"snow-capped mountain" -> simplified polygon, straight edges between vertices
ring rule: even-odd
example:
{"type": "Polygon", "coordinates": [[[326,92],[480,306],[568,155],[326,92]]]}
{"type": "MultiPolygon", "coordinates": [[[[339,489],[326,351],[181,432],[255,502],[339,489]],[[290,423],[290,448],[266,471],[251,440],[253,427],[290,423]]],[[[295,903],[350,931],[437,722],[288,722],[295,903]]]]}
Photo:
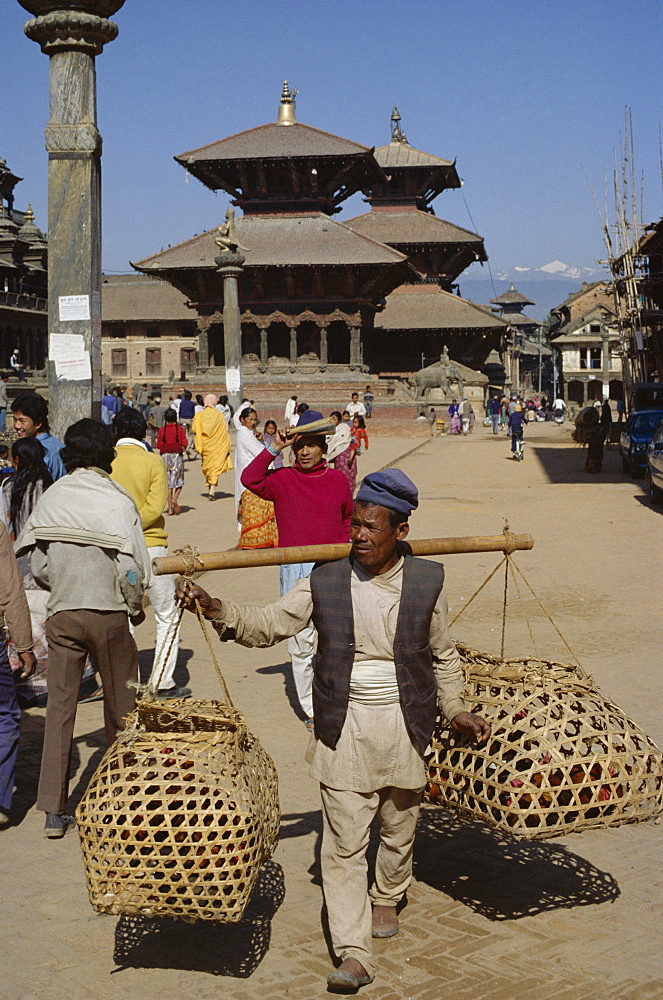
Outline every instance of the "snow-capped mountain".
{"type": "Polygon", "coordinates": [[[598,266],[593,268],[583,266],[569,265],[559,260],[555,260],[547,264],[537,267],[515,266],[512,271],[500,270],[495,275],[495,279],[502,281],[516,281],[523,278],[530,280],[545,280],[550,279],[576,281],[595,281],[607,277],[607,272],[598,266]]]}

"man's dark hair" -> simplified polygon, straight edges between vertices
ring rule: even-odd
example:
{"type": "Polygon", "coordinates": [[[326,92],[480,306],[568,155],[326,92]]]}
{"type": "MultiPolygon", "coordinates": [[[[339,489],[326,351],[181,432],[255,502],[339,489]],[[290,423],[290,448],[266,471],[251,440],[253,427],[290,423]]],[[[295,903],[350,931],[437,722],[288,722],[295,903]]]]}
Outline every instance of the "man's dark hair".
{"type": "Polygon", "coordinates": [[[304,402],[301,402],[296,408],[296,412],[299,416],[300,415],[305,412],[310,408],[308,404],[304,402]]]}
{"type": "Polygon", "coordinates": [[[110,474],[115,452],[110,428],[101,422],[90,418],[83,418],[67,428],[64,437],[64,446],[60,454],[68,473],[79,468],[97,467],[110,474]]]}
{"type": "Polygon", "coordinates": [[[186,400],[191,400],[192,398],[192,392],[189,390],[184,390],[183,395],[186,400]]]}
{"type": "Polygon", "coordinates": [[[35,425],[41,425],[41,432],[49,432],[48,409],[48,405],[44,397],[37,393],[25,393],[15,398],[10,406],[14,414],[19,412],[25,416],[29,417],[35,425]]]}
{"type": "Polygon", "coordinates": [[[147,424],[143,415],[136,409],[126,406],[116,416],[113,426],[116,440],[120,438],[129,437],[141,441],[145,438],[147,431],[147,424]]]}

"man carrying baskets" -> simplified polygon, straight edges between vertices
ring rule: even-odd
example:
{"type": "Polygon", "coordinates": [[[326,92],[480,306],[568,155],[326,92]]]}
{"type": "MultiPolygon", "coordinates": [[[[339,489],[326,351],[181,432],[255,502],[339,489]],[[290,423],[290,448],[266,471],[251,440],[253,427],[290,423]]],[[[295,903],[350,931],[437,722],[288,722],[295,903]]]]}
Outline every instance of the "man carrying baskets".
{"type": "Polygon", "coordinates": [[[177,593],[187,608],[194,610],[196,599],[222,639],[234,639],[246,646],[269,646],[293,634],[312,619],[318,632],[318,648],[313,665],[313,694],[315,734],[307,755],[311,776],[320,782],[323,818],[321,861],[323,885],[333,949],[342,962],[327,978],[329,989],[348,991],[372,982],[375,970],[371,937],[388,938],[398,933],[397,907],[411,882],[414,835],[426,773],[423,756],[431,740],[438,705],[455,730],[481,743],[491,735],[484,719],[465,711],[461,662],[448,630],[443,566],[406,555],[400,543],[407,537],[409,513],[418,506],[417,488],[399,469],[390,469],[365,477],[355,502],[351,525],[352,552],[349,559],[319,565],[276,602],[263,608],[242,607],[215,599],[195,585],[181,584],[177,593]],[[368,894],[366,854],[371,822],[377,812],[381,829],[374,884],[368,894]]]}

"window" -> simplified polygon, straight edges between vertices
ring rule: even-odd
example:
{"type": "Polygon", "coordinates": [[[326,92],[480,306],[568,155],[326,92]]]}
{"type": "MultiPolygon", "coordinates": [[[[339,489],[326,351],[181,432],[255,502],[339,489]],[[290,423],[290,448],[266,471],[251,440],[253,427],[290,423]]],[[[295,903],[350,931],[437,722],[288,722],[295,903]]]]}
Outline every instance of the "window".
{"type": "Polygon", "coordinates": [[[124,337],[124,329],[122,325],[118,324],[113,324],[108,327],[108,335],[112,338],[119,339],[124,337]]]}
{"type": "Polygon", "coordinates": [[[161,356],[161,348],[154,348],[150,349],[146,349],[146,375],[161,375],[161,367],[162,363],[161,356]]]}
{"type": "Polygon", "coordinates": [[[181,348],[180,355],[181,360],[180,367],[181,371],[191,375],[196,372],[196,348],[181,348]]]}
{"type": "Polygon", "coordinates": [[[127,350],[123,348],[119,349],[113,349],[111,352],[111,372],[113,375],[124,376],[128,375],[127,366],[127,350]]]}
{"type": "Polygon", "coordinates": [[[597,370],[602,368],[602,348],[580,348],[579,352],[580,358],[580,369],[592,369],[597,370]]]}
{"type": "Polygon", "coordinates": [[[146,337],[160,337],[160,330],[159,326],[154,324],[150,324],[145,326],[146,337]]]}
{"type": "Polygon", "coordinates": [[[600,324],[598,324],[592,323],[594,324],[590,324],[590,332],[593,333],[600,333],[601,329],[600,324]]]}

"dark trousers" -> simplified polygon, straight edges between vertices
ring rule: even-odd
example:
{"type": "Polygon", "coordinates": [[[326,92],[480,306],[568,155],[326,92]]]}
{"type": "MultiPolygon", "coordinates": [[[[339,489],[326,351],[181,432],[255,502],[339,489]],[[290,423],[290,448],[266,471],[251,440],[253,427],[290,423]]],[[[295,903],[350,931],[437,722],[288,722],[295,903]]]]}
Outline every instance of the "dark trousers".
{"type": "Polygon", "coordinates": [[[6,813],[11,807],[14,784],[14,777],[20,731],[21,712],[18,705],[14,678],[10,666],[4,642],[0,638],[0,810],[6,813]]]}
{"type": "Polygon", "coordinates": [[[138,654],[135,642],[130,632],[127,613],[77,609],[58,612],[47,619],[45,631],[48,645],[48,690],[44,742],[36,809],[52,813],[62,813],[67,799],[72,742],[80,684],[88,653],[94,659],[103,684],[105,729],[109,745],[113,742],[119,730],[124,728],[123,718],[135,708],[135,687],[128,685],[138,680],[138,654]]]}

